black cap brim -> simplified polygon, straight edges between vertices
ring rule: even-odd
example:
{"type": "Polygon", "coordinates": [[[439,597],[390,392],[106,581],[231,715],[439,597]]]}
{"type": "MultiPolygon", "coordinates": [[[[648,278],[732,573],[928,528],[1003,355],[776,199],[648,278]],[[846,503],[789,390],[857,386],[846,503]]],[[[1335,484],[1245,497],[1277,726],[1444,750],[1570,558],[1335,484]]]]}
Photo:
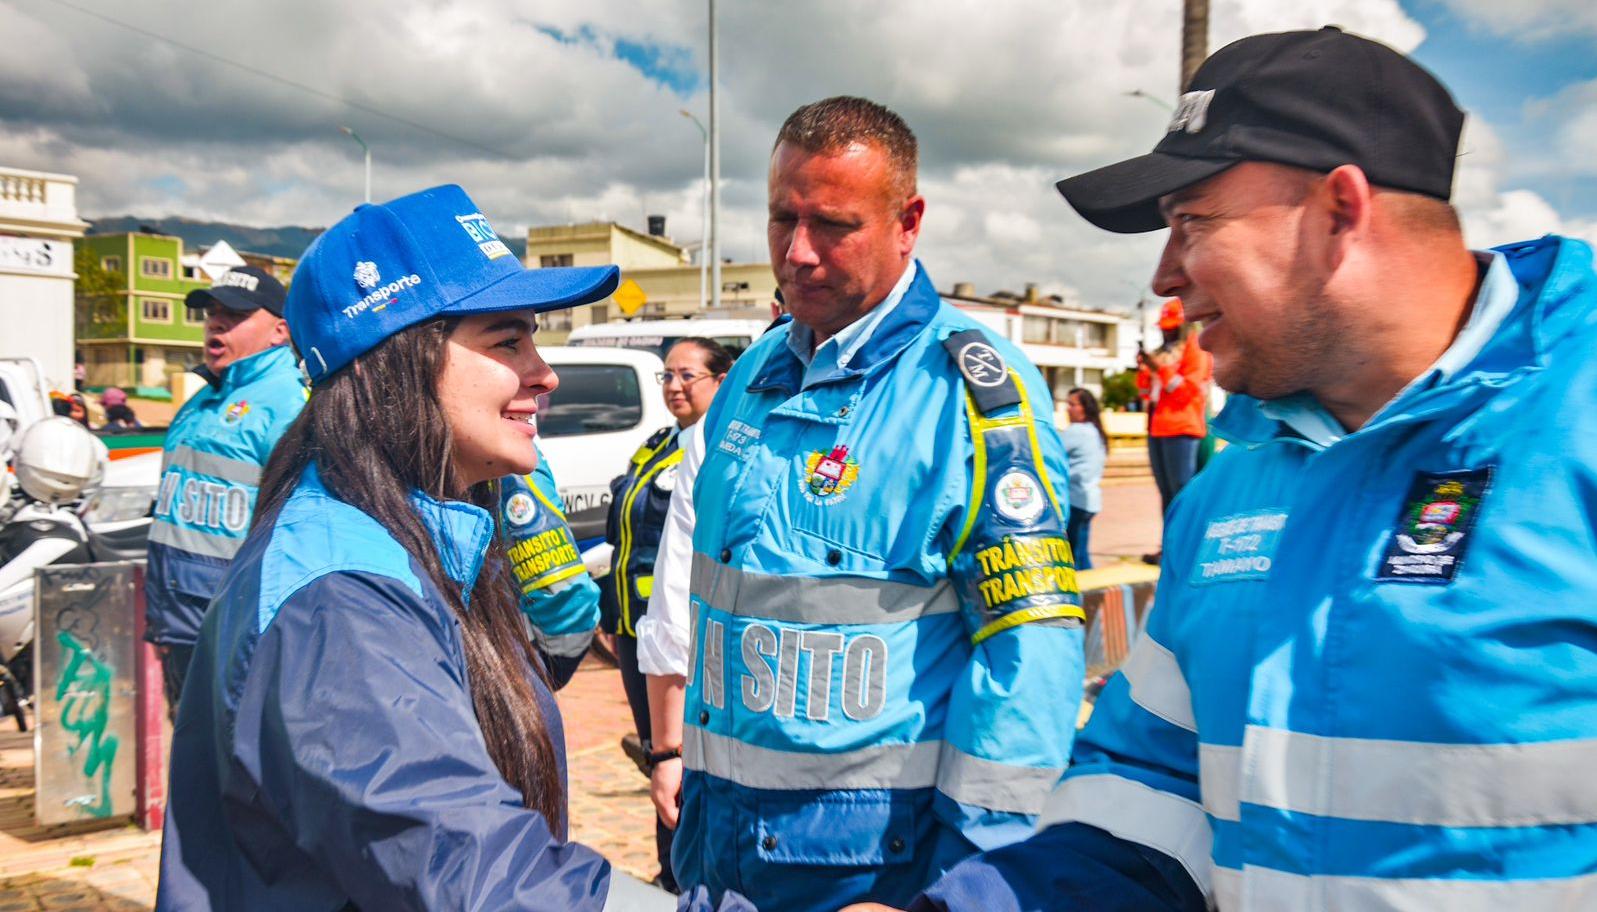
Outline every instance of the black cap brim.
{"type": "Polygon", "coordinates": [[[1211,177],[1239,163],[1234,159],[1191,158],[1154,152],[1058,181],[1056,187],[1070,205],[1083,217],[1097,227],[1116,233],[1142,233],[1164,228],[1166,223],[1158,208],[1160,198],[1211,177]]]}
{"type": "Polygon", "coordinates": [[[192,308],[204,308],[216,303],[236,312],[247,313],[260,309],[265,309],[277,316],[281,316],[281,306],[275,309],[262,302],[259,297],[229,286],[218,286],[190,291],[185,298],[185,305],[192,308]]]}

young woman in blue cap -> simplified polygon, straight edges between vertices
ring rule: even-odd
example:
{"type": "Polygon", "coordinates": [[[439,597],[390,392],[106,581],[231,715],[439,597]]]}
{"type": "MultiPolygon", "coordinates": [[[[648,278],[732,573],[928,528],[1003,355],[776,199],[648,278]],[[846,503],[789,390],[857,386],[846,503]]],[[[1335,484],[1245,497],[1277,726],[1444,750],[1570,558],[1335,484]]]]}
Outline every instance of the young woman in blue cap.
{"type": "Polygon", "coordinates": [[[494,478],[535,469],[535,400],[559,382],[532,344],[536,312],[599,301],[617,285],[616,268],[523,270],[460,188],[448,185],[354,212],[313,242],[299,267],[285,313],[313,395],[266,465],[254,525],[204,623],[176,723],[158,909],[602,909],[621,891],[644,890],[586,847],[567,843],[563,730],[542,659],[529,640],[495,522],[494,478]]]}

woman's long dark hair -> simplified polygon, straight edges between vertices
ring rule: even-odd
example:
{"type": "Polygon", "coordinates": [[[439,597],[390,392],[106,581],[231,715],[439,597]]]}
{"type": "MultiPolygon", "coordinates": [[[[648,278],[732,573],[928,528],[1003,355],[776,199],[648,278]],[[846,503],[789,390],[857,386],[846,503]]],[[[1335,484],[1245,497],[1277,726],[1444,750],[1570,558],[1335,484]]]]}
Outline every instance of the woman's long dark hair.
{"type": "Polygon", "coordinates": [[[438,499],[464,499],[498,515],[492,483],[464,486],[452,459],[452,435],[436,390],[444,364],[447,338],[459,320],[440,319],[409,328],[385,340],[319,387],[274,450],[264,473],[254,522],[269,521],[288,499],[308,464],[315,464],[327,489],[337,498],[377,520],[421,566],[450,604],[460,624],[474,709],[491,758],[504,778],[521,792],[525,806],[542,813],[555,833],[563,826],[566,802],[548,727],[535,698],[528,671],[545,676],[523,623],[501,538],[494,535],[467,609],[457,584],[447,576],[432,538],[409,500],[413,490],[438,499]]]}
{"type": "Polygon", "coordinates": [[[1082,406],[1086,422],[1092,425],[1098,433],[1107,453],[1109,446],[1109,438],[1101,420],[1101,410],[1098,401],[1090,391],[1083,388],[1073,388],[1068,391],[1067,396],[1077,396],[1082,406]]]}
{"type": "Polygon", "coordinates": [[[678,339],[671,347],[672,349],[685,344],[692,345],[700,349],[703,354],[706,368],[712,375],[720,376],[726,374],[734,364],[735,356],[727,347],[707,337],[689,336],[678,339]]]}

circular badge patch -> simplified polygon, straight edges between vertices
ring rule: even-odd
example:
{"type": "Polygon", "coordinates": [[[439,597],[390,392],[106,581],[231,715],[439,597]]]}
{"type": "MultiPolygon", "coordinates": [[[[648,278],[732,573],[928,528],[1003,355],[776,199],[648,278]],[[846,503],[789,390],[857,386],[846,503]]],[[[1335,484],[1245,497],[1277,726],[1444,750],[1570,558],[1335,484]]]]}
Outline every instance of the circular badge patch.
{"type": "Polygon", "coordinates": [[[980,387],[991,388],[1001,386],[1007,377],[1008,373],[1007,365],[1002,356],[990,345],[984,342],[969,342],[959,350],[958,362],[961,372],[970,383],[980,387]]]}
{"type": "Polygon", "coordinates": [[[526,493],[518,492],[510,497],[506,504],[505,511],[506,517],[511,524],[518,526],[526,525],[533,519],[536,509],[534,500],[526,493]]]}
{"type": "Polygon", "coordinates": [[[671,465],[661,470],[654,478],[653,483],[661,492],[669,492],[674,490],[677,479],[678,465],[671,465]]]}
{"type": "Polygon", "coordinates": [[[996,488],[995,505],[999,513],[1010,520],[1020,523],[1031,523],[1041,516],[1045,507],[1045,495],[1036,479],[1029,473],[1018,470],[1012,470],[1000,478],[996,488]]]}

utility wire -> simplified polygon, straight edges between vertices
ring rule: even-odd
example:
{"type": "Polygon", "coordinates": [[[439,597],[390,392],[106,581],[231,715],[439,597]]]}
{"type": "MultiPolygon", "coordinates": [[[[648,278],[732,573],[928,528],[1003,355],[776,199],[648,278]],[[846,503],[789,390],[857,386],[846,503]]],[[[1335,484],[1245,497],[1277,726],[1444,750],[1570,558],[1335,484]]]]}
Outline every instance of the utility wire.
{"type": "Polygon", "coordinates": [[[259,68],[175,40],[166,36],[114,18],[65,0],[49,0],[55,4],[216,62],[351,108],[422,131],[426,133],[506,159],[515,158],[502,151],[478,142],[448,133],[404,117],[392,114],[367,104],[332,94],[259,68]]]}

